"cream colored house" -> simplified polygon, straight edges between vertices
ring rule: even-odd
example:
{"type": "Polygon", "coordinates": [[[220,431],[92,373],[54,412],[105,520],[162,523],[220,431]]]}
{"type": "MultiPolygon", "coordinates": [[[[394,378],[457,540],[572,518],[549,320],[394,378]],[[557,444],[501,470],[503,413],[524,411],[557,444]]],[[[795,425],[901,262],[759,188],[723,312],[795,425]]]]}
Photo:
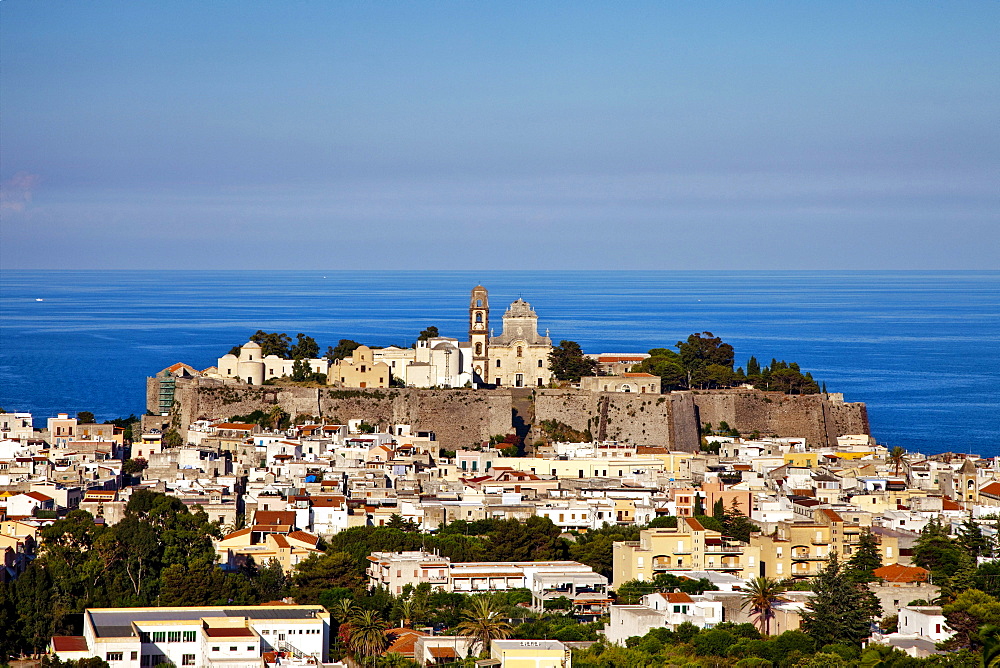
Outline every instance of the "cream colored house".
{"type": "Polygon", "coordinates": [[[491,644],[491,658],[499,662],[499,668],[572,668],[572,654],[569,648],[561,642],[556,640],[494,640],[491,644]]]}
{"type": "Polygon", "coordinates": [[[328,374],[328,384],[339,387],[360,388],[388,388],[391,380],[391,370],[388,364],[384,362],[375,362],[372,349],[366,346],[360,346],[354,350],[350,359],[337,360],[330,367],[328,374]]]}
{"type": "Polygon", "coordinates": [[[639,393],[660,394],[661,388],[661,377],[650,374],[625,372],[619,375],[609,376],[585,376],[581,378],[580,389],[595,392],[639,393]]]}

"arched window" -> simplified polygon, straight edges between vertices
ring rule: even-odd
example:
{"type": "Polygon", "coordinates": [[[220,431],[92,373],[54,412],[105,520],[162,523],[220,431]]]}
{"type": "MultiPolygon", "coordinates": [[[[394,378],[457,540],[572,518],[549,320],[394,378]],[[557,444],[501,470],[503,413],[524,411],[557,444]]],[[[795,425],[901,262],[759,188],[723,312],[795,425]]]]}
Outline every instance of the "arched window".
{"type": "Polygon", "coordinates": [[[476,343],[475,349],[475,353],[477,356],[482,354],[482,344],[480,343],[476,343]]]}
{"type": "Polygon", "coordinates": [[[517,346],[516,351],[516,356],[518,357],[522,357],[523,355],[523,347],[521,346],[517,346]]]}
{"type": "Polygon", "coordinates": [[[476,304],[477,307],[482,307],[482,301],[481,299],[477,299],[476,304]]]}
{"type": "Polygon", "coordinates": [[[498,359],[496,361],[496,367],[499,368],[501,367],[501,361],[502,360],[498,359]]]}
{"type": "Polygon", "coordinates": [[[539,368],[543,368],[543,360],[539,359],[537,364],[539,368]]]}
{"type": "Polygon", "coordinates": [[[481,312],[477,312],[475,316],[475,322],[478,323],[482,323],[483,319],[482,318],[482,314],[481,312]]]}

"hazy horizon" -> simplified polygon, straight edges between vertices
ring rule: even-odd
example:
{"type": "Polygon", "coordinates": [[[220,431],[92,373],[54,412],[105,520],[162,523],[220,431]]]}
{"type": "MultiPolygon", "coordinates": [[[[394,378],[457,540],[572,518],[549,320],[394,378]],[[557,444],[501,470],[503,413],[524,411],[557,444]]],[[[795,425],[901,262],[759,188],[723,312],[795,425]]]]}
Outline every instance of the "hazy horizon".
{"type": "Polygon", "coordinates": [[[850,2],[670,3],[336,3],[302,2],[41,3],[9,0],[0,4],[1,268],[10,269],[473,269],[992,270],[1000,268],[1000,54],[996,46],[1000,2],[875,4],[850,2]]]}

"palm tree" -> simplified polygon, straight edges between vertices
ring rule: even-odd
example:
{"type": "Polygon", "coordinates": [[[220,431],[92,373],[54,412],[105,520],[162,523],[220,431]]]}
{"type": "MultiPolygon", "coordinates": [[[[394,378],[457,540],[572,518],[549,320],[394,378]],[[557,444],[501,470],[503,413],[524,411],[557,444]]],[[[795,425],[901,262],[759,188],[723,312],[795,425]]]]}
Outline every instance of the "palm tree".
{"type": "Polygon", "coordinates": [[[764,577],[751,578],[747,583],[747,589],[743,592],[741,609],[750,608],[751,615],[757,618],[759,629],[764,636],[769,635],[770,621],[775,615],[775,604],[781,600],[779,595],[785,590],[778,581],[764,577]]]}
{"type": "Polygon", "coordinates": [[[889,452],[889,460],[894,465],[895,471],[895,475],[899,475],[900,470],[905,460],[905,449],[899,446],[894,446],[889,452]]]}
{"type": "Polygon", "coordinates": [[[350,619],[351,628],[349,644],[353,653],[362,660],[379,655],[384,651],[388,644],[386,634],[387,625],[374,610],[359,610],[350,619]]]}
{"type": "Polygon", "coordinates": [[[459,634],[473,637],[472,649],[479,647],[481,653],[489,652],[491,640],[508,638],[512,631],[510,624],[501,617],[501,613],[492,598],[487,596],[480,596],[472,599],[467,609],[462,613],[462,622],[456,627],[459,634]]]}
{"type": "Polygon", "coordinates": [[[356,613],[357,609],[352,599],[347,598],[337,601],[330,611],[336,621],[340,623],[348,622],[356,613]]]}

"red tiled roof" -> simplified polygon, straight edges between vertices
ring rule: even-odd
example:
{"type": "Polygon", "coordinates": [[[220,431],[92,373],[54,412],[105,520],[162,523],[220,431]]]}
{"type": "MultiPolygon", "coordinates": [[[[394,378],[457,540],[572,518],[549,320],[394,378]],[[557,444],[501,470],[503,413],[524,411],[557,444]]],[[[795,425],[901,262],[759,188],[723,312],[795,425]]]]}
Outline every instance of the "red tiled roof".
{"type": "Polygon", "coordinates": [[[671,603],[693,603],[693,599],[686,593],[680,592],[669,592],[663,594],[667,601],[671,603]]]}
{"type": "Polygon", "coordinates": [[[654,375],[646,373],[623,373],[622,376],[625,377],[648,378],[656,377],[654,375]]]}
{"type": "Polygon", "coordinates": [[[287,537],[303,542],[308,543],[314,546],[318,543],[318,537],[302,531],[295,531],[287,534],[287,537]]]}
{"type": "Polygon", "coordinates": [[[981,489],[979,493],[995,497],[1000,497],[1000,482],[992,482],[981,489]]]}
{"type": "Polygon", "coordinates": [[[429,654],[434,658],[459,658],[454,647],[430,647],[428,650],[429,654]]]}
{"type": "Polygon", "coordinates": [[[684,518],[684,519],[691,529],[695,531],[701,531],[705,530],[704,526],[694,518],[688,518],[684,518]]]}
{"type": "Polygon", "coordinates": [[[415,650],[415,643],[418,638],[427,636],[427,633],[405,628],[394,628],[386,631],[387,637],[394,638],[385,653],[397,653],[409,658],[414,658],[415,650]]]}
{"type": "Polygon", "coordinates": [[[908,583],[917,582],[927,582],[929,571],[920,567],[912,566],[905,566],[897,563],[881,567],[873,570],[873,574],[878,578],[888,582],[908,583]]]}
{"type": "Polygon", "coordinates": [[[58,652],[79,652],[88,651],[86,638],[81,636],[52,636],[52,643],[53,649],[58,652]]]}

